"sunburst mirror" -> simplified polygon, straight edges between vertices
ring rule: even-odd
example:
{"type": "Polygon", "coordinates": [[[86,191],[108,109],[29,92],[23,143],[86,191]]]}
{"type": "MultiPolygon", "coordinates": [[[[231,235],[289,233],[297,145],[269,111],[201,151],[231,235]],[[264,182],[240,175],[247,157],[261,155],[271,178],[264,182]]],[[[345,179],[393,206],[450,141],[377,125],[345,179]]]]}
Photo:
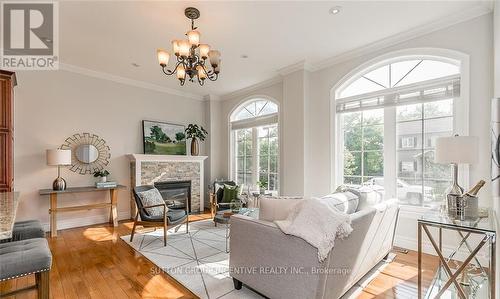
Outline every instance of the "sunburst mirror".
{"type": "Polygon", "coordinates": [[[109,147],[104,140],[97,135],[88,133],[77,133],[67,138],[61,146],[61,149],[69,149],[72,153],[72,164],[69,170],[83,175],[88,174],[92,174],[103,169],[109,164],[109,160],[111,156],[109,147]]]}

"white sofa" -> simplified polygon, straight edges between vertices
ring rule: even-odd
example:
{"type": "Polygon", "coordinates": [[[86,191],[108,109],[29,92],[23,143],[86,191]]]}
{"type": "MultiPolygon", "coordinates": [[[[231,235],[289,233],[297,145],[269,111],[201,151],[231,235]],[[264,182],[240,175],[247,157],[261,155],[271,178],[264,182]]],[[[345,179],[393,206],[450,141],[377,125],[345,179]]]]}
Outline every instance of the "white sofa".
{"type": "Polygon", "coordinates": [[[328,257],[323,263],[319,263],[316,249],[300,238],[285,234],[272,222],[250,218],[246,216],[238,215],[231,216],[230,245],[230,267],[235,286],[238,290],[242,283],[262,294],[270,298],[304,299],[309,298],[339,298],[386,256],[391,251],[398,212],[397,200],[388,200],[371,207],[367,207],[361,210],[351,214],[353,231],[348,238],[336,241],[335,245],[328,257]]]}

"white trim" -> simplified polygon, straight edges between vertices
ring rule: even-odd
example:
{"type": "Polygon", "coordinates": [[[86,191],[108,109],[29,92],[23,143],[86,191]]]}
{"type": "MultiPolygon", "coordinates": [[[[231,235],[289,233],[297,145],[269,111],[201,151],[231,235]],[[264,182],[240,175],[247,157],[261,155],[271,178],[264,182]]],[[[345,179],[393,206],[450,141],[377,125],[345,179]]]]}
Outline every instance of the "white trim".
{"type": "Polygon", "coordinates": [[[179,155],[158,155],[138,154],[128,154],[127,157],[132,161],[140,162],[143,161],[162,161],[185,162],[202,162],[209,157],[207,156],[201,156],[179,155]]]}
{"type": "Polygon", "coordinates": [[[401,33],[396,34],[387,38],[379,40],[370,44],[354,49],[347,51],[343,53],[319,62],[312,63],[310,69],[312,71],[316,71],[331,67],[337,64],[363,56],[388,47],[393,46],[412,39],[438,31],[443,29],[481,16],[492,12],[492,7],[480,4],[472,8],[469,8],[463,11],[440,19],[401,33]]]}
{"type": "MultiPolygon", "coordinates": [[[[341,176],[336,157],[340,154],[341,150],[337,128],[340,120],[337,116],[336,107],[336,98],[340,89],[354,77],[368,69],[375,67],[394,61],[398,61],[401,57],[405,58],[414,57],[431,57],[442,60],[459,62],[461,75],[460,96],[456,101],[461,101],[461,105],[454,105],[454,127],[455,133],[466,136],[469,132],[469,113],[470,91],[470,68],[469,55],[458,51],[440,48],[411,48],[407,49],[394,51],[374,58],[362,63],[342,77],[330,90],[330,141],[336,143],[330,147],[331,187],[331,191],[335,190],[336,186],[341,183],[341,176]],[[465,119],[467,121],[460,121],[465,119]]],[[[460,182],[469,184],[468,165],[460,165],[460,182]]]]}
{"type": "Polygon", "coordinates": [[[62,70],[87,76],[100,79],[111,81],[118,83],[132,86],[155,91],[183,97],[196,100],[202,101],[204,100],[204,96],[192,93],[190,93],[171,88],[150,83],[133,79],[123,77],[103,72],[93,70],[69,64],[63,63],[59,63],[59,69],[62,70]]]}
{"type": "Polygon", "coordinates": [[[240,97],[245,96],[243,97],[248,98],[248,94],[264,88],[270,87],[276,84],[282,83],[283,81],[282,77],[281,76],[277,76],[272,78],[249,86],[223,95],[219,98],[223,101],[240,97]]]}
{"type": "Polygon", "coordinates": [[[279,69],[278,68],[278,72],[281,76],[285,76],[292,73],[300,70],[311,71],[312,69],[310,64],[305,61],[307,60],[303,60],[298,62],[279,69]]]}

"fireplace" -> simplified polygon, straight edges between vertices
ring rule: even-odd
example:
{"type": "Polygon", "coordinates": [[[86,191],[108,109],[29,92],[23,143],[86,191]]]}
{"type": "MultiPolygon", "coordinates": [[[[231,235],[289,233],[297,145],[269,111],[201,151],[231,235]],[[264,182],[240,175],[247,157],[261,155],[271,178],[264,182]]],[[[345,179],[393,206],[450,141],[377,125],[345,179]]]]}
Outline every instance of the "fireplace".
{"type": "Polygon", "coordinates": [[[159,190],[169,209],[185,209],[186,204],[188,208],[188,212],[191,212],[191,180],[186,180],[184,181],[173,181],[155,182],[154,186],[159,190]]]}

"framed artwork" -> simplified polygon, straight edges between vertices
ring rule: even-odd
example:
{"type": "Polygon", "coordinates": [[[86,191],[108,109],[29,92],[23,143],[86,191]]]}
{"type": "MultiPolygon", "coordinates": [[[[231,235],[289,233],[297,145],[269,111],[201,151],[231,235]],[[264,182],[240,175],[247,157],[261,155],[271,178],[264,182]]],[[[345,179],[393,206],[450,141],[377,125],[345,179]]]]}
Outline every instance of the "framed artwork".
{"type": "Polygon", "coordinates": [[[142,120],[143,130],[143,142],[144,154],[171,155],[186,155],[186,145],[185,126],[183,125],[154,121],[142,120]]]}

